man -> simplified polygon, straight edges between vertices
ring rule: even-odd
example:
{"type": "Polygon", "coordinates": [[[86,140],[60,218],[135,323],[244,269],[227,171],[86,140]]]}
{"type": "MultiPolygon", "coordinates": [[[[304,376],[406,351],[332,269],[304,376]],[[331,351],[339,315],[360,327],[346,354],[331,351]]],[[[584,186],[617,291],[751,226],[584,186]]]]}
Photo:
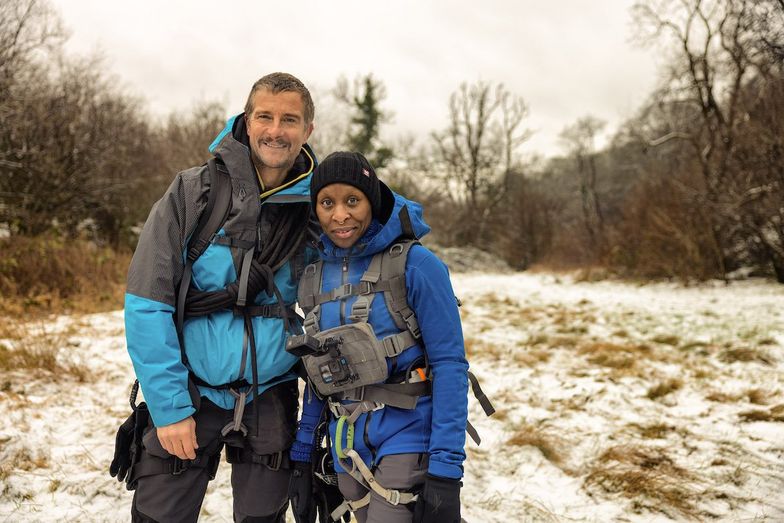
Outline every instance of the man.
{"type": "Polygon", "coordinates": [[[178,174],[163,197],[155,204],[144,227],[129,270],[125,309],[127,346],[153,422],[144,431],[141,461],[134,467],[129,485],[137,485],[131,513],[134,521],[196,521],[209,480],[213,477],[224,445],[231,464],[235,522],[284,522],[290,467],[287,456],[295,433],[298,394],[295,374],[290,371],[297,360],[283,350],[300,268],[304,267],[309,226],[308,183],[316,159],[306,142],[313,129],[314,105],[307,88],[296,78],[286,73],[273,73],[258,80],[250,91],[243,116],[232,118],[211,147],[218,163],[212,175],[209,166],[191,168],[178,174]],[[228,215],[201,255],[194,257],[189,241],[207,204],[214,174],[230,177],[231,195],[228,215]],[[188,296],[178,300],[178,291],[188,296]]]}

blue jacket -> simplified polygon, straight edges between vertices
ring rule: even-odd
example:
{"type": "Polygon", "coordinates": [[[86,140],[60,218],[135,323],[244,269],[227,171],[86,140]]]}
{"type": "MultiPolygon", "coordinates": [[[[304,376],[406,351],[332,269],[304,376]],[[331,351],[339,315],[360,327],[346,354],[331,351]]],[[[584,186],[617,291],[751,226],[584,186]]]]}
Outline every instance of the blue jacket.
{"type": "MultiPolygon", "coordinates": [[[[397,361],[388,360],[390,374],[404,370],[426,351],[433,374],[432,395],[421,397],[413,411],[390,407],[361,415],[355,425],[354,448],[370,467],[386,455],[406,453],[427,453],[429,457],[429,473],[440,477],[462,478],[463,469],[468,387],[467,370],[461,325],[455,296],[450,282],[447,267],[431,251],[420,245],[414,245],[409,252],[405,273],[408,301],[419,322],[424,347],[418,346],[407,349],[397,357],[397,361]]],[[[357,284],[375,254],[390,246],[403,233],[398,214],[403,205],[408,206],[414,232],[420,237],[430,230],[423,220],[421,206],[395,194],[394,208],[388,221],[383,225],[374,220],[362,238],[349,250],[336,247],[325,234],[321,236],[322,248],[320,254],[323,260],[322,293],[342,285],[343,265],[347,264],[348,283],[357,284]]],[[[298,461],[308,461],[314,444],[313,434],[325,404],[308,387],[303,402],[303,414],[290,457],[298,461]]],[[[372,301],[369,321],[377,337],[381,338],[399,332],[385,304],[383,293],[377,293],[372,301]]],[[[340,301],[321,304],[320,331],[341,325],[340,301]]],[[[330,435],[334,443],[336,420],[330,419],[330,435]]],[[[356,296],[345,300],[345,311],[350,311],[356,296]]],[[[333,454],[338,472],[342,471],[336,456],[333,443],[333,454]]]]}
{"type": "MultiPolygon", "coordinates": [[[[195,412],[187,385],[188,371],[182,361],[174,319],[177,286],[183,271],[187,242],[205,205],[209,182],[209,171],[203,166],[190,169],[178,174],[163,197],[154,205],[141,234],[129,271],[125,307],[126,334],[128,350],[155,425],[162,426],[181,421],[195,412]]],[[[232,209],[219,234],[251,243],[256,242],[257,230],[262,236],[268,230],[272,215],[292,208],[291,204],[309,204],[309,181],[316,160],[308,145],[304,146],[285,182],[276,192],[261,194],[256,172],[250,157],[244,120],[241,116],[232,118],[211,148],[228,169],[232,186],[232,209]]],[[[186,319],[183,335],[188,362],[195,375],[210,384],[219,385],[243,378],[252,383],[251,363],[249,354],[242,373],[240,369],[244,330],[242,316],[236,316],[229,310],[221,310],[208,315],[186,319]]],[[[286,333],[281,318],[253,317],[253,326],[257,351],[259,393],[278,383],[297,378],[290,370],[297,359],[285,352],[286,333]]],[[[192,286],[203,291],[222,289],[236,280],[243,251],[239,248],[212,243],[193,266],[192,286]]],[[[296,302],[297,281],[290,261],[275,272],[274,281],[287,305],[296,302]]],[[[226,410],[233,408],[235,399],[228,391],[199,386],[200,394],[226,410]]],[[[262,292],[256,297],[255,304],[277,304],[275,297],[262,292]]]]}

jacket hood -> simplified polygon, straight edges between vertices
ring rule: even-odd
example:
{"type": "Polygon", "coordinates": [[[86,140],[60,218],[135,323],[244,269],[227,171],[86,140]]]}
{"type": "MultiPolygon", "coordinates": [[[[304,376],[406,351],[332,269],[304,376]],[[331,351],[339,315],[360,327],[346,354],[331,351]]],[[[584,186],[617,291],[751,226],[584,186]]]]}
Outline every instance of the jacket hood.
{"type": "MultiPolygon", "coordinates": [[[[222,161],[228,168],[230,172],[241,172],[248,170],[256,179],[256,170],[252,163],[248,135],[243,112],[228,119],[224,128],[215,138],[209,147],[209,151],[222,161]]],[[[263,198],[272,194],[281,195],[309,196],[309,185],[310,177],[317,164],[316,156],[307,142],[302,148],[284,182],[281,186],[262,194],[263,198]]]]}
{"type": "Polygon", "coordinates": [[[397,239],[402,237],[421,238],[431,230],[424,220],[422,206],[418,203],[407,199],[391,190],[381,182],[382,200],[387,200],[382,206],[391,204],[392,209],[385,223],[374,218],[364,235],[351,248],[341,248],[336,246],[325,233],[321,234],[320,250],[324,259],[337,259],[347,257],[373,255],[392,245],[397,239]]]}

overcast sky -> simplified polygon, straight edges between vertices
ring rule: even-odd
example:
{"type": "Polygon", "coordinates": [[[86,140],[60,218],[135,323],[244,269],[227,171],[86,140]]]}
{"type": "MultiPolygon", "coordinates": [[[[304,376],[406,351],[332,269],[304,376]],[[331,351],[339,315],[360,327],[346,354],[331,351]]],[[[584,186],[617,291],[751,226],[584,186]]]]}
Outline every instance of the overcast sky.
{"type": "Polygon", "coordinates": [[[629,8],[634,0],[450,0],[314,0],[302,1],[224,0],[137,0],[130,2],[98,0],[51,0],[71,32],[67,50],[81,54],[99,51],[130,94],[142,96],[153,114],[164,114],[176,109],[188,109],[197,99],[222,101],[230,113],[240,112],[252,83],[264,74],[279,70],[295,74],[313,90],[326,93],[341,74],[353,79],[356,75],[371,72],[387,86],[385,108],[395,113],[387,135],[410,133],[424,140],[430,131],[446,127],[449,95],[464,81],[503,82],[509,90],[524,97],[531,109],[526,125],[537,132],[522,150],[527,153],[558,154],[558,132],[579,117],[589,113],[609,121],[610,129],[634,113],[655,85],[657,64],[653,51],[632,46],[629,8]]]}

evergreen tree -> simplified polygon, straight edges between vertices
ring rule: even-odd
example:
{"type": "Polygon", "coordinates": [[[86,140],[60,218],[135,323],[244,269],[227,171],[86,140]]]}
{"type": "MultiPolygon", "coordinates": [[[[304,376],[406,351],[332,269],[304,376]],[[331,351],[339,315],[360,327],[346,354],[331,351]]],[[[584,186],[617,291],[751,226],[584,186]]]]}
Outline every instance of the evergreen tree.
{"type": "Polygon", "coordinates": [[[391,148],[381,143],[379,137],[381,125],[390,119],[391,114],[381,109],[380,104],[386,95],[384,84],[379,80],[374,79],[371,73],[354,80],[353,92],[349,92],[348,83],[344,78],[340,80],[335,91],[336,97],[350,106],[352,110],[351,124],[347,138],[347,145],[350,150],[357,151],[365,155],[375,168],[380,169],[387,165],[394,153],[391,148]]]}

